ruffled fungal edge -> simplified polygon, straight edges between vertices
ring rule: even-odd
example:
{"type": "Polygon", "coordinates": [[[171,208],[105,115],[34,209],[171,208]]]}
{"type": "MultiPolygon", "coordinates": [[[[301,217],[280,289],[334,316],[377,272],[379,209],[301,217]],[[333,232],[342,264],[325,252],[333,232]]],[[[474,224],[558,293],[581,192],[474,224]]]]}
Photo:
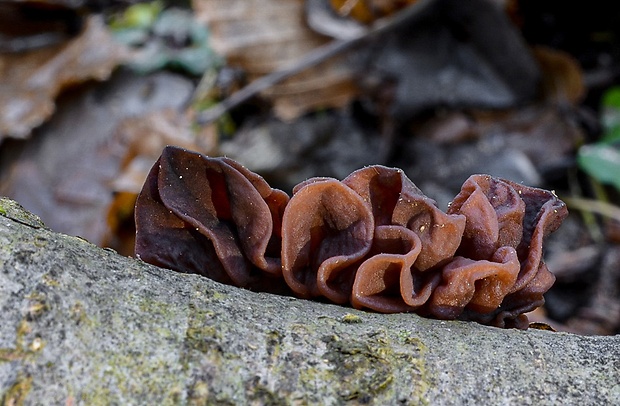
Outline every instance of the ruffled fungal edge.
{"type": "Polygon", "coordinates": [[[493,326],[527,328],[527,317],[523,314],[545,303],[543,296],[555,279],[542,260],[544,238],[558,228],[567,213],[566,206],[551,192],[484,175],[471,175],[445,214],[407,178],[401,170],[375,165],[354,172],[342,181],[331,178],[312,178],[295,187],[291,199],[282,191],[271,188],[263,178],[229,159],[208,157],[176,147],[166,147],[150,172],[136,203],[136,255],[147,262],[179,271],[198,273],[218,281],[256,290],[295,295],[302,298],[323,297],[335,302],[387,313],[409,311],[436,318],[473,320],[493,326]]]}

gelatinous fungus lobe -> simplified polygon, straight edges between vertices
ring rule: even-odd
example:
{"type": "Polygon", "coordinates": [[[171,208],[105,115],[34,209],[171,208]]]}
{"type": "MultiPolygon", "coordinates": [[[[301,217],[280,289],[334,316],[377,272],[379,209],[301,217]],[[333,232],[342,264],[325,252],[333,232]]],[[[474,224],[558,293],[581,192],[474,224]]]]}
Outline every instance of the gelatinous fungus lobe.
{"type": "Polygon", "coordinates": [[[305,182],[295,189],[293,195],[284,212],[282,223],[283,232],[282,247],[282,264],[283,274],[287,284],[298,296],[305,298],[323,296],[337,303],[345,303],[349,301],[357,267],[370,249],[373,241],[374,221],[370,208],[359,195],[339,181],[328,178],[316,178],[305,182]]]}
{"type": "Polygon", "coordinates": [[[465,181],[460,192],[452,201],[447,212],[464,215],[467,219],[462,241],[459,247],[459,254],[472,259],[489,259],[499,247],[506,246],[516,248],[522,239],[523,231],[523,220],[525,213],[525,203],[516,190],[507,183],[496,178],[484,175],[474,175],[465,181]]]}
{"type": "Polygon", "coordinates": [[[543,259],[543,243],[548,235],[557,230],[568,214],[567,206],[552,192],[542,189],[529,187],[512,182],[506,180],[519,194],[526,205],[523,223],[523,237],[517,249],[518,256],[521,262],[521,268],[518,278],[502,306],[510,310],[510,314],[518,314],[528,312],[544,304],[543,294],[554,284],[555,277],[548,269],[543,259]]]}
{"type": "Polygon", "coordinates": [[[274,223],[274,217],[278,219],[289,198],[284,192],[271,189],[263,179],[226,158],[211,158],[176,147],[166,147],[161,156],[151,170],[136,203],[136,254],[145,261],[181,271],[199,273],[219,281],[246,287],[257,280],[261,272],[277,276],[281,275],[281,264],[279,256],[280,221],[274,223]]]}
{"type": "Polygon", "coordinates": [[[354,190],[371,205],[374,216],[378,225],[398,225],[408,228],[419,236],[421,243],[421,251],[415,262],[415,269],[423,271],[432,267],[443,261],[452,257],[459,246],[465,225],[465,217],[459,214],[446,214],[438,208],[433,200],[423,194],[405,174],[402,170],[375,165],[354,172],[342,181],[354,190]]]}
{"type": "Polygon", "coordinates": [[[372,247],[367,259],[359,266],[352,291],[351,304],[357,308],[368,308],[379,312],[388,313],[411,311],[424,304],[428,299],[432,290],[438,281],[437,274],[424,275],[413,270],[413,265],[420,253],[422,246],[420,239],[413,231],[399,225],[380,225],[375,228],[375,236],[372,247]]]}
{"type": "Polygon", "coordinates": [[[429,304],[430,313],[441,319],[454,319],[459,317],[466,308],[472,313],[488,314],[496,311],[515,282],[520,267],[515,249],[510,247],[502,247],[496,251],[489,260],[475,260],[463,257],[456,257],[442,269],[441,273],[443,281],[434,291],[429,304]]]}
{"type": "Polygon", "coordinates": [[[553,193],[484,175],[473,175],[464,184],[461,191],[455,198],[448,209],[448,213],[463,214],[467,219],[462,242],[455,258],[442,269],[442,283],[435,291],[431,300],[431,311],[435,316],[445,318],[466,318],[493,325],[522,327],[526,326],[527,320],[523,313],[534,309],[544,303],[543,295],[552,285],[554,278],[542,260],[542,245],[544,238],[558,227],[567,214],[566,206],[553,193]],[[457,294],[446,294],[451,290],[462,290],[457,294]],[[472,298],[463,301],[463,296],[472,298]],[[465,311],[461,315],[459,309],[465,311]]]}
{"type": "Polygon", "coordinates": [[[354,172],[341,182],[354,190],[370,205],[376,225],[374,242],[369,256],[359,268],[353,289],[352,304],[356,307],[365,307],[381,312],[412,311],[424,304],[438,281],[438,275],[423,272],[440,262],[452,257],[458,246],[465,222],[465,218],[459,215],[449,216],[439,210],[432,199],[425,196],[404,174],[401,170],[375,165],[354,172]]]}
{"type": "Polygon", "coordinates": [[[544,304],[543,295],[555,280],[542,260],[544,239],[559,226],[567,214],[566,206],[553,193],[484,175],[473,175],[466,181],[445,214],[407,178],[401,170],[375,165],[354,172],[342,181],[331,178],[312,178],[296,186],[292,197],[268,185],[263,178],[228,158],[211,158],[176,147],[166,147],[149,174],[136,203],[136,254],[147,262],[184,272],[200,273],[218,281],[264,291],[294,294],[301,298],[324,297],[335,302],[387,313],[409,311],[445,319],[466,319],[502,327],[527,328],[527,317],[522,314],[544,304]]]}

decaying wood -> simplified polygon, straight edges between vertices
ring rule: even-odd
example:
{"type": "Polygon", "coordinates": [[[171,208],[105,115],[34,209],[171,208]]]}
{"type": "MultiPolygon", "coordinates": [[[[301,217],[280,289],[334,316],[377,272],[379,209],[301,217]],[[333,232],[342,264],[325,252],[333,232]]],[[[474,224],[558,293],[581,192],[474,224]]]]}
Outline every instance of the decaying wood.
{"type": "Polygon", "coordinates": [[[589,337],[531,329],[526,331],[504,330],[472,323],[429,320],[410,314],[384,315],[357,311],[350,308],[248,291],[216,283],[200,276],[175,273],[97,247],[81,239],[51,231],[9,199],[0,199],[0,397],[2,404],[476,404],[617,404],[620,400],[620,337],[589,337]]]}

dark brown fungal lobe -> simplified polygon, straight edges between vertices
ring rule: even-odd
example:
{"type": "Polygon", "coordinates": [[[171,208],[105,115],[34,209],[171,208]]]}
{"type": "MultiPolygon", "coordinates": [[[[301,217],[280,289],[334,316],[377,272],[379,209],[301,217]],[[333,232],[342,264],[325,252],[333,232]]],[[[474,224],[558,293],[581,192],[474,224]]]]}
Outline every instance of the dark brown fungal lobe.
{"type": "Polygon", "coordinates": [[[136,254],[144,261],[183,272],[198,273],[218,281],[248,288],[258,283],[273,282],[280,285],[281,271],[280,249],[281,243],[281,215],[289,199],[284,192],[272,189],[262,178],[226,158],[211,158],[179,148],[166,147],[148,175],[145,185],[137,200],[136,207],[136,254]],[[271,281],[262,281],[267,275],[271,281]]]}
{"type": "Polygon", "coordinates": [[[484,175],[474,175],[469,178],[446,212],[442,211],[409,180],[401,170],[375,165],[354,172],[342,181],[331,178],[312,178],[296,186],[290,199],[284,192],[271,188],[263,178],[229,159],[208,157],[176,147],[167,147],[150,172],[136,203],[136,255],[145,261],[182,272],[198,273],[218,281],[256,290],[295,295],[302,298],[322,297],[334,302],[381,312],[412,312],[436,318],[471,320],[500,327],[527,328],[527,317],[523,314],[544,303],[543,295],[555,281],[542,259],[544,238],[558,228],[567,213],[565,205],[553,193],[484,175]]]}

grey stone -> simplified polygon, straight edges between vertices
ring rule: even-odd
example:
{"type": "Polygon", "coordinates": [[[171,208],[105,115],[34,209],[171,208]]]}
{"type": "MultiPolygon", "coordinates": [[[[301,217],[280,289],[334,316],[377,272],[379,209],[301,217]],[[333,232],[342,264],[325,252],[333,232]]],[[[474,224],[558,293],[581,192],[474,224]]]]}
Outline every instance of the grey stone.
{"type": "Polygon", "coordinates": [[[620,403],[620,336],[582,336],[531,329],[527,331],[505,330],[466,322],[429,320],[413,314],[375,314],[334,305],[260,293],[223,285],[197,275],[182,274],[152,266],[98,247],[82,239],[54,232],[33,221],[26,221],[17,204],[0,199],[0,403],[34,405],[159,404],[249,404],[286,405],[321,404],[328,405],[359,404],[393,405],[398,404],[568,404],[595,405],[620,403]]]}

